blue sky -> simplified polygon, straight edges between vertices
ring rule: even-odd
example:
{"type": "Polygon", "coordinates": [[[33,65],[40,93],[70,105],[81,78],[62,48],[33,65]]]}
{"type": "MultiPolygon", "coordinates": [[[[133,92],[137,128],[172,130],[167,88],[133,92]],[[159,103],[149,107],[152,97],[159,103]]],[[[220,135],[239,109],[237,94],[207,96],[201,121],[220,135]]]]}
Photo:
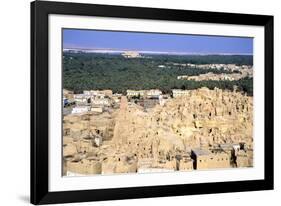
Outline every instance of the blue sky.
{"type": "Polygon", "coordinates": [[[98,49],[134,50],[141,51],[175,52],[211,54],[220,54],[224,53],[231,54],[253,54],[253,38],[237,37],[213,36],[178,34],[145,33],[139,32],[125,32],[107,31],[87,30],[65,29],[63,31],[63,48],[98,49]]]}

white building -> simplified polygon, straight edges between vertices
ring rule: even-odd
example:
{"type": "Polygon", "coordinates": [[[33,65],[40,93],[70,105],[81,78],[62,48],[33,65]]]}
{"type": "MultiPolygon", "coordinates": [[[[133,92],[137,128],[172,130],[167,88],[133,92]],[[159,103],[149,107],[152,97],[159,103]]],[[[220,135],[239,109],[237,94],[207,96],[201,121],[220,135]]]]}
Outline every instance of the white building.
{"type": "Polygon", "coordinates": [[[162,93],[160,90],[156,89],[151,89],[153,90],[148,90],[146,93],[146,94],[148,98],[151,97],[158,97],[163,94],[162,93]]]}
{"type": "Polygon", "coordinates": [[[110,104],[110,100],[108,98],[94,99],[92,97],[91,102],[91,104],[94,105],[98,105],[109,106],[110,104]]]}
{"type": "Polygon", "coordinates": [[[89,95],[90,96],[98,94],[97,93],[97,91],[91,90],[84,90],[83,93],[85,95],[89,95]]]}
{"type": "Polygon", "coordinates": [[[107,96],[111,97],[113,95],[112,90],[85,90],[84,89],[83,94],[89,96],[94,97],[105,98],[103,97],[107,96]]]}
{"type": "Polygon", "coordinates": [[[92,107],[91,110],[92,112],[101,113],[103,112],[103,108],[101,107],[92,107]]]}
{"type": "Polygon", "coordinates": [[[127,97],[140,96],[140,97],[147,96],[147,98],[154,97],[160,97],[158,96],[162,95],[162,91],[161,91],[157,89],[153,89],[149,90],[127,90],[127,97]]]}
{"type": "Polygon", "coordinates": [[[189,96],[190,95],[190,91],[188,90],[174,89],[173,88],[172,93],[173,97],[175,98],[181,96],[189,96]]]}
{"type": "Polygon", "coordinates": [[[128,97],[139,96],[143,97],[145,93],[145,91],[143,90],[127,90],[127,95],[128,97]]]}
{"type": "Polygon", "coordinates": [[[90,107],[86,106],[80,106],[78,107],[74,107],[72,110],[72,114],[77,114],[84,113],[90,111],[90,107]]]}
{"type": "Polygon", "coordinates": [[[87,103],[87,102],[90,97],[90,95],[82,94],[75,94],[74,97],[75,102],[82,103],[87,103]]]}

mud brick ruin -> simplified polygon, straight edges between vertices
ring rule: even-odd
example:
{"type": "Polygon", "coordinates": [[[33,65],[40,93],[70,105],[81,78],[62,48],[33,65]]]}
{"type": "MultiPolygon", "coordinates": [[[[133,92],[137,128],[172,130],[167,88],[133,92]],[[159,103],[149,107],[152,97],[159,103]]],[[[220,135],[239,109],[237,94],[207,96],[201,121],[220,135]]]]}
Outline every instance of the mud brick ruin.
{"type": "Polygon", "coordinates": [[[119,96],[115,102],[113,97],[107,97],[113,104],[100,112],[92,111],[64,115],[63,122],[63,156],[64,166],[63,171],[64,175],[82,175],[124,173],[137,173],[171,171],[188,171],[206,169],[249,167],[253,166],[253,98],[239,92],[224,91],[216,88],[212,90],[205,88],[190,90],[181,95],[172,98],[168,98],[165,104],[157,104],[152,108],[146,109],[132,102],[125,96],[119,96]]]}

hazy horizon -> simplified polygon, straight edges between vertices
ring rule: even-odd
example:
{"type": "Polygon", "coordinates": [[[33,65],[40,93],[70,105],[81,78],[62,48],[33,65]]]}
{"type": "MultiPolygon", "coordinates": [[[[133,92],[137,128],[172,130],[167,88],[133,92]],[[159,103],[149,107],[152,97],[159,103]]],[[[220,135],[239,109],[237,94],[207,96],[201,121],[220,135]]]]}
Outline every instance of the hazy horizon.
{"type": "Polygon", "coordinates": [[[190,52],[186,52],[160,51],[149,51],[137,50],[125,49],[119,50],[121,49],[104,48],[65,48],[62,50],[67,51],[71,51],[75,50],[84,52],[85,53],[91,53],[110,54],[120,54],[127,51],[132,51],[137,52],[141,54],[161,55],[202,55],[202,56],[207,55],[230,55],[228,56],[234,55],[249,56],[253,56],[253,54],[249,53],[206,53],[190,52]]]}
{"type": "Polygon", "coordinates": [[[82,50],[94,52],[100,51],[102,53],[110,52],[114,53],[128,51],[136,51],[140,53],[169,54],[180,54],[184,55],[193,54],[210,55],[214,54],[223,55],[253,55],[253,38],[249,37],[237,37],[215,36],[181,34],[146,33],[140,32],[100,31],[96,30],[65,29],[63,31],[63,50],[82,50]]]}

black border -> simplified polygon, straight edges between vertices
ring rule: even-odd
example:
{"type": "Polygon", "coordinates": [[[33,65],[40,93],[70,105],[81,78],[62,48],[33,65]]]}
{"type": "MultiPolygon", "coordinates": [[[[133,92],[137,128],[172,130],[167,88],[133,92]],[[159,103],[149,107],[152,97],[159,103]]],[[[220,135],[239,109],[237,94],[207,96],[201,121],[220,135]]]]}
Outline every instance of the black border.
{"type": "Polygon", "coordinates": [[[270,190],[274,188],[273,167],[274,167],[273,150],[273,16],[242,14],[210,12],[179,10],[133,7],[100,5],[72,3],[35,1],[31,3],[31,129],[31,191],[31,203],[36,204],[66,203],[70,202],[93,201],[123,199],[171,196],[204,194],[234,192],[262,190],[270,190]],[[77,15],[145,19],[215,23],[264,26],[265,30],[265,79],[265,144],[265,180],[238,181],[210,183],[172,185],[124,188],[71,191],[49,192],[48,187],[48,91],[48,14],[77,15]]]}

